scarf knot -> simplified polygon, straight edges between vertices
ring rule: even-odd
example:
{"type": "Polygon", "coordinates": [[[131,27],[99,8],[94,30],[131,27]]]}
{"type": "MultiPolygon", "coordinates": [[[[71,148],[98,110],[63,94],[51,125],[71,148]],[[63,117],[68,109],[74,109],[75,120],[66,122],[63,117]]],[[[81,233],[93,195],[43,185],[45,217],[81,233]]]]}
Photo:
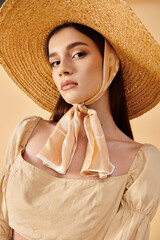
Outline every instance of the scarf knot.
{"type": "Polygon", "coordinates": [[[83,113],[88,114],[88,108],[86,107],[84,102],[80,104],[76,104],[74,105],[76,109],[77,107],[77,110],[83,113]]]}
{"type": "MultiPolygon", "coordinates": [[[[62,174],[65,174],[71,163],[75,152],[77,147],[78,137],[80,126],[80,113],[84,111],[84,105],[76,105],[71,108],[61,119],[56,125],[54,130],[48,139],[46,143],[37,156],[39,158],[43,161],[43,164],[62,174]],[[57,146],[57,140],[59,144],[57,146]]],[[[86,135],[88,140],[86,154],[82,168],[80,172],[81,175],[91,176],[99,176],[100,178],[104,178],[113,173],[115,167],[109,160],[109,156],[105,138],[96,111],[92,109],[88,109],[87,114],[84,118],[83,122],[86,135]]]]}

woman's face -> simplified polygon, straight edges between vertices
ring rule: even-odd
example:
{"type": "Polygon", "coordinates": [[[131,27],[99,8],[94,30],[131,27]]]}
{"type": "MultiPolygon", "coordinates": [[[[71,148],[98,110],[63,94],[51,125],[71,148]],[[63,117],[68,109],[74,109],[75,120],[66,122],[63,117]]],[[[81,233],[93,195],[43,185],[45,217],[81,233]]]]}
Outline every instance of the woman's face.
{"type": "Polygon", "coordinates": [[[48,48],[49,50],[49,61],[52,67],[52,76],[57,87],[60,93],[67,103],[74,104],[80,103],[88,99],[96,94],[100,88],[102,83],[102,76],[103,60],[101,55],[95,43],[89,38],[85,35],[75,29],[71,27],[67,27],[54,34],[50,39],[48,48]]]}

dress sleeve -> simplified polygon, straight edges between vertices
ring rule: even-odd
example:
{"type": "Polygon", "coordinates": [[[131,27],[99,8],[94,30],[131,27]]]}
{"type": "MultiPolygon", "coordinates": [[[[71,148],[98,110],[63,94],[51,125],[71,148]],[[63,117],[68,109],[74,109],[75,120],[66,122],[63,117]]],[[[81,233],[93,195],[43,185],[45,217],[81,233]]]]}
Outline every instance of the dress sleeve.
{"type": "Polygon", "coordinates": [[[33,128],[40,118],[35,116],[36,117],[32,117],[26,118],[20,121],[17,125],[11,136],[6,149],[4,163],[4,169],[2,173],[0,175],[0,240],[8,240],[12,238],[12,230],[10,227],[8,221],[9,223],[7,208],[6,194],[7,184],[8,178],[13,164],[16,158],[19,153],[23,148],[27,139],[31,133],[31,132],[33,128]]]}
{"type": "Polygon", "coordinates": [[[113,219],[105,237],[105,240],[109,239],[112,240],[149,240],[150,227],[150,223],[154,216],[158,208],[160,200],[160,151],[154,146],[149,144],[145,144],[140,150],[137,155],[137,159],[129,173],[129,177],[127,183],[125,191],[118,210],[114,218],[113,219]]]}

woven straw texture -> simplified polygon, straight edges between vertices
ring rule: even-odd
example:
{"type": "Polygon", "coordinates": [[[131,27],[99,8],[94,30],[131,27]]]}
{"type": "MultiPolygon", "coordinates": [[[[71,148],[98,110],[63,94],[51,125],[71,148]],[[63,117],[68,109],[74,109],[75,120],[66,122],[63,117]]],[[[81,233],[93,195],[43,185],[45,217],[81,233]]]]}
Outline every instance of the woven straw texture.
{"type": "Polygon", "coordinates": [[[46,55],[46,40],[49,33],[57,26],[67,22],[74,22],[86,25],[101,33],[112,45],[118,54],[121,64],[122,73],[124,80],[125,91],[130,120],[137,117],[154,107],[160,100],[160,47],[133,12],[124,0],[119,0],[29,0],[8,0],[1,9],[0,14],[0,62],[6,71],[16,84],[35,102],[41,107],[46,110],[52,112],[58,99],[59,94],[51,76],[52,71],[46,55]]]}

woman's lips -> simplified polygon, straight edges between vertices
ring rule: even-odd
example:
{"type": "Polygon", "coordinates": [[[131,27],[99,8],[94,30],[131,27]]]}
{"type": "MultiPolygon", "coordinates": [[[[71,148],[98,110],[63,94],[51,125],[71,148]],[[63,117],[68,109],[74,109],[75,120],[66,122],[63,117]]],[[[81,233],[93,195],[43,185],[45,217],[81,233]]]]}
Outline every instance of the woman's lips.
{"type": "Polygon", "coordinates": [[[64,80],[66,81],[62,81],[61,86],[61,90],[66,90],[76,87],[78,84],[76,82],[69,80],[64,80]]]}

